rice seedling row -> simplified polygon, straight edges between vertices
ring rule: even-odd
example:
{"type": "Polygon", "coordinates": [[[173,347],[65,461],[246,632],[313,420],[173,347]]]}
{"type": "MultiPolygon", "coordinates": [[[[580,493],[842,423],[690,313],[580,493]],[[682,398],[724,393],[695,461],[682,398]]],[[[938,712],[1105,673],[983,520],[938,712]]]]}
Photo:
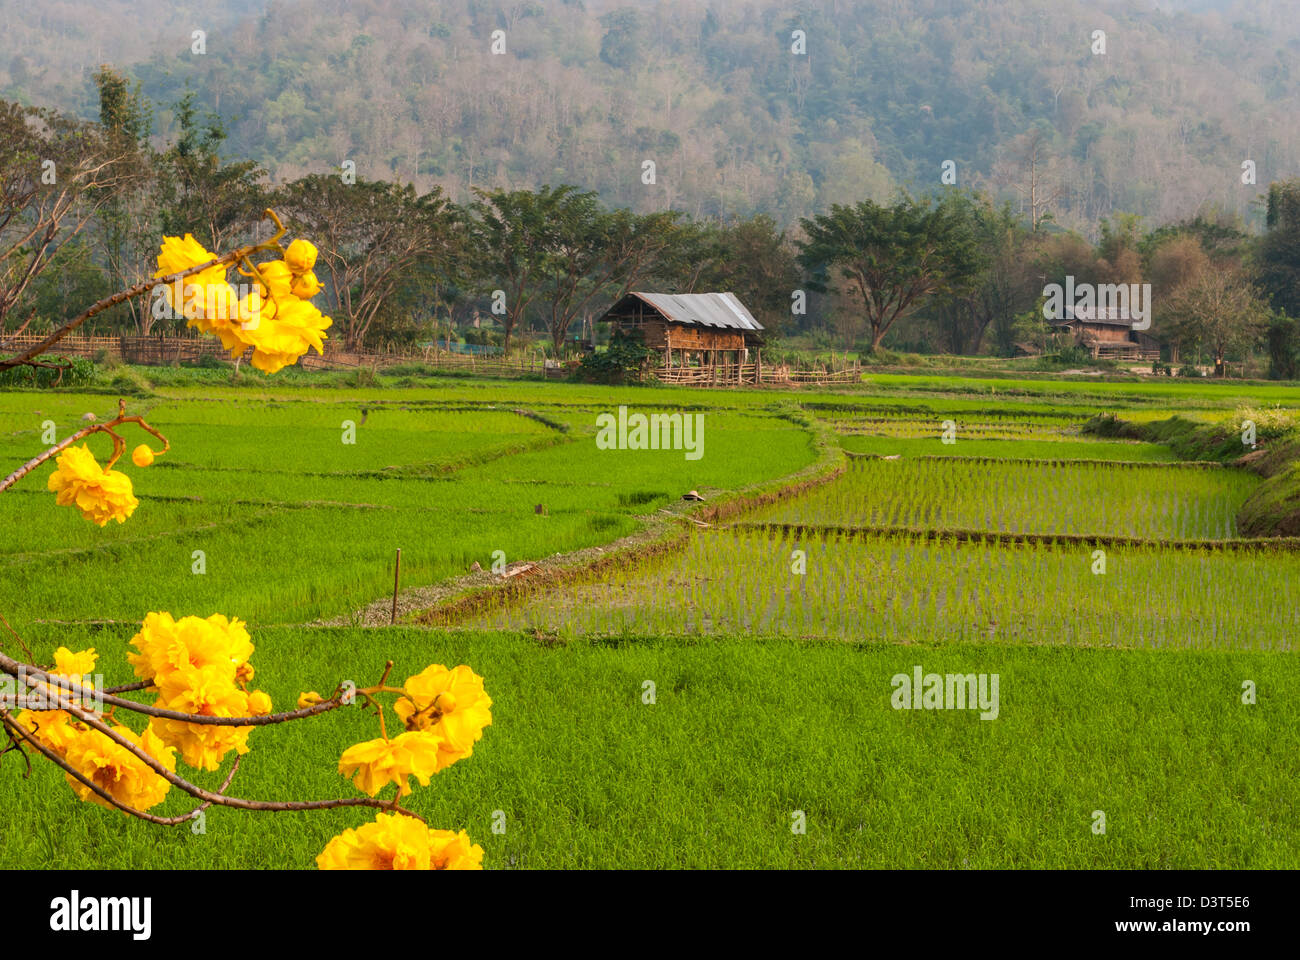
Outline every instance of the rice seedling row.
{"type": "Polygon", "coordinates": [[[1106,551],[1105,572],[1099,574],[1091,547],[1044,543],[1011,546],[894,536],[810,538],[766,531],[737,529],[697,532],[675,558],[650,562],[638,570],[549,590],[511,608],[495,609],[466,621],[469,627],[550,632],[564,636],[761,635],[938,644],[984,642],[1170,649],[1291,650],[1300,619],[1300,553],[1262,549],[1225,552],[1127,546],[1106,551]]]}
{"type": "Polygon", "coordinates": [[[841,480],[761,512],[753,519],[782,523],[878,527],[982,530],[1003,533],[1031,533],[1185,539],[1224,539],[1236,537],[1236,510],[1259,482],[1253,475],[1234,469],[1183,469],[1155,466],[1055,462],[1034,463],[935,458],[906,458],[898,460],[856,459],[841,480]]]}

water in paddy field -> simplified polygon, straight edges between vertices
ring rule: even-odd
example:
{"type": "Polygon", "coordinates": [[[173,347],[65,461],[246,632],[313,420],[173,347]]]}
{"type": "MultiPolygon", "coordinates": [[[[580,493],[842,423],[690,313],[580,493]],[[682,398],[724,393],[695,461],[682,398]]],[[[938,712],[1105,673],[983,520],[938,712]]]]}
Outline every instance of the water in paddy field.
{"type": "MultiPolygon", "coordinates": [[[[845,531],[800,535],[756,526],[697,530],[678,553],[599,580],[568,584],[479,617],[467,626],[536,630],[567,635],[775,635],[894,642],[993,642],[1103,646],[1289,650],[1300,619],[1300,556],[1258,548],[1217,551],[1149,546],[1109,546],[1103,574],[1095,571],[1094,543],[994,543],[928,539],[904,533],[849,536],[845,531]]],[[[958,518],[990,532],[1097,534],[1087,524],[1098,524],[1120,536],[1145,536],[1158,528],[1171,538],[1223,539],[1235,535],[1233,516],[1245,485],[1220,471],[1137,469],[1121,471],[1122,478],[1140,483],[1122,504],[1071,510],[1067,482],[1078,476],[1067,468],[1004,473],[1001,496],[981,498],[960,488],[964,473],[959,469],[907,474],[931,485],[910,500],[874,483],[880,471],[855,469],[839,480],[755,515],[755,519],[816,525],[838,517],[840,525],[950,526],[958,518]],[[1018,520],[1007,508],[1019,492],[1041,506],[1018,520]],[[932,491],[946,491],[956,502],[946,502],[932,491]]]]}

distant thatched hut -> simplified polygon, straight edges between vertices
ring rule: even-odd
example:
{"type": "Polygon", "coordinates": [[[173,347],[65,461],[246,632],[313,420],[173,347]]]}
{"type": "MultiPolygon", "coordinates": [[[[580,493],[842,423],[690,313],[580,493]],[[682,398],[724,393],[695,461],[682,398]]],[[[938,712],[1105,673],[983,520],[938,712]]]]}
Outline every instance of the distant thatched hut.
{"type": "Polygon", "coordinates": [[[1147,333],[1133,329],[1133,321],[1126,310],[1103,307],[1066,307],[1066,318],[1051,325],[1056,331],[1073,333],[1076,342],[1090,350],[1093,356],[1120,359],[1151,359],[1159,357],[1159,341],[1147,333]]]}
{"type": "Polygon", "coordinates": [[[624,335],[640,336],[647,348],[663,353],[665,367],[684,366],[694,359],[702,365],[712,366],[721,363],[738,365],[748,361],[750,348],[762,345],[762,327],[739,300],[732,293],[668,294],[632,292],[624,296],[599,318],[598,322],[607,322],[624,335]]]}

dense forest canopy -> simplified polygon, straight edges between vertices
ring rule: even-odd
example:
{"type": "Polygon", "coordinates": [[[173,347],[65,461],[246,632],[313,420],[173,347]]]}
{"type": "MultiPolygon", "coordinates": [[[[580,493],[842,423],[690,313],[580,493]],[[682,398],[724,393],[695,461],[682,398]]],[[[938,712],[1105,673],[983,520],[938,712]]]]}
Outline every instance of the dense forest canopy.
{"type": "Polygon", "coordinates": [[[1029,137],[1040,141],[1042,181],[1056,225],[1096,237],[1098,224],[1120,212],[1140,214],[1148,227],[1210,214],[1262,230],[1261,186],[1242,183],[1242,161],[1254,160],[1258,185],[1293,176],[1300,166],[1299,77],[1294,75],[1300,30],[1293,2],[1010,0],[882,0],[873,3],[673,0],[632,4],[619,0],[236,0],[226,3],[0,1],[0,97],[97,117],[96,68],[112,62],[157,105],[152,132],[160,144],[175,136],[174,105],[193,89],[199,109],[217,111],[229,131],[222,154],[264,166],[275,183],[336,169],[350,159],[361,177],[412,183],[423,193],[437,186],[458,203],[472,200],[474,188],[522,189],[569,182],[598,192],[606,203],[643,212],[673,207],[695,218],[769,214],[784,228],[839,204],[935,189],[947,160],[959,186],[977,187],[1029,214],[1021,160],[1029,137]],[[805,33],[806,54],[792,53],[795,30],[805,33]],[[1095,30],[1105,31],[1106,53],[1093,53],[1095,30]],[[504,31],[504,53],[492,54],[493,32],[504,31]],[[644,162],[655,162],[654,184],[643,183],[644,162]],[[203,30],[203,54],[194,53],[194,30],[203,30]]]}

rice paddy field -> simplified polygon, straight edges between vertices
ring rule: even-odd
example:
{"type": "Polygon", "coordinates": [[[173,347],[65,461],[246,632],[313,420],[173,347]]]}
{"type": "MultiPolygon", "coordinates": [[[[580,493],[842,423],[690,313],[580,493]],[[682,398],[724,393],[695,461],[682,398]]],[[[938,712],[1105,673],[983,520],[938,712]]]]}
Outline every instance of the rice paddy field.
{"type": "MultiPolygon", "coordinates": [[[[226,614],[249,621],[259,685],[284,709],[303,691],[374,682],[390,658],[399,679],[430,663],[467,664],[486,678],[494,719],[471,758],[442,772],[409,805],[436,826],[468,830],[491,868],[1294,868],[1300,865],[1300,667],[1300,554],[1288,543],[1242,539],[1234,515],[1261,480],[1238,467],[1178,461],[1163,445],[1090,438],[1081,426],[1100,411],[1135,420],[1229,420],[1239,407],[1294,403],[1287,388],[1235,384],[1120,384],[881,376],[845,392],[702,391],[421,378],[364,385],[296,374],[234,386],[205,372],[164,372],[127,405],[168,436],[173,449],[146,470],[125,464],[141,503],[127,523],[96,528],[45,491],[46,465],[0,496],[0,613],[45,664],[56,646],[95,647],[109,684],[133,680],[123,654],[145,613],[226,614]],[[599,449],[595,419],[620,407],[703,415],[703,457],[689,461],[680,450],[599,449]],[[897,679],[917,672],[998,678],[996,710],[899,706],[897,679]],[[402,548],[402,613],[395,627],[372,614],[391,597],[396,549],[402,548]],[[513,580],[488,574],[496,555],[538,566],[513,580]]],[[[209,809],[205,834],[148,824],[78,801],[50,763],[0,757],[0,867],[308,868],[330,837],[369,818],[355,810],[273,814],[209,809]]],[[[335,766],[343,749],[373,735],[373,719],[346,709],[256,730],[231,792],[261,800],[354,796],[335,766]]],[[[0,474],[38,453],[47,419],[65,436],[87,411],[107,420],[118,399],[109,393],[0,392],[0,474]]],[[[154,813],[182,813],[188,798],[173,795],[154,813]]],[[[226,769],[194,777],[215,788],[226,769]]]]}

